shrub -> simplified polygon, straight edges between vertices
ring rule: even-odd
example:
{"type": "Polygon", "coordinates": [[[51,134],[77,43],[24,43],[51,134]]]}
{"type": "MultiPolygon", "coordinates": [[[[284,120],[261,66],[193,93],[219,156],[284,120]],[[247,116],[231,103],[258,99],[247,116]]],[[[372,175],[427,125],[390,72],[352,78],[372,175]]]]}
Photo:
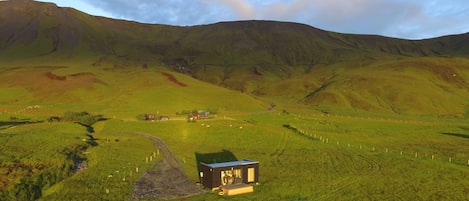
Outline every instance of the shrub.
{"type": "Polygon", "coordinates": [[[95,123],[103,119],[102,115],[92,115],[87,112],[71,112],[69,111],[64,113],[64,118],[63,116],[64,121],[71,121],[79,123],[85,126],[89,127],[95,123]]]}

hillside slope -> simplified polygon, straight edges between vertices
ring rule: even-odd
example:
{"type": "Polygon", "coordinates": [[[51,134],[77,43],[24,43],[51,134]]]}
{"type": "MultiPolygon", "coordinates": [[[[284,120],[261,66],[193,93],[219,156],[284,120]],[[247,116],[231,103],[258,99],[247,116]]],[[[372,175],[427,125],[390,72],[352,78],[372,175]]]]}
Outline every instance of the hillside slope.
{"type": "Polygon", "coordinates": [[[114,117],[135,120],[135,116],[149,113],[173,116],[180,111],[205,110],[219,111],[254,112],[267,110],[267,105],[262,102],[242,93],[206,83],[182,74],[156,69],[146,69],[142,68],[130,70],[110,68],[102,69],[93,67],[35,66],[33,67],[19,67],[0,70],[0,112],[5,112],[13,114],[27,112],[33,112],[44,115],[57,115],[67,111],[86,111],[104,114],[108,117],[114,117]],[[221,102],[220,97],[228,97],[221,102]]]}
{"type": "MultiPolygon", "coordinates": [[[[466,115],[469,109],[468,77],[469,34],[458,35],[414,41],[371,35],[357,35],[328,32],[303,24],[268,21],[223,22],[209,25],[182,27],[163,25],[154,25],[97,17],[69,8],[61,8],[53,4],[22,0],[0,1],[0,67],[6,72],[13,67],[42,66],[61,66],[77,68],[124,69],[130,72],[143,68],[167,69],[188,75],[209,83],[263,97],[271,102],[303,104],[324,110],[361,110],[407,114],[466,115]]],[[[22,87],[22,94],[32,90],[11,76],[9,86],[22,87]]],[[[57,93],[57,99],[64,99],[69,89],[50,90],[52,94],[57,93]]],[[[73,77],[77,83],[97,79],[91,75],[73,77]]],[[[109,84],[109,89],[98,80],[95,84],[105,91],[111,89],[115,83],[109,84]]],[[[43,78],[27,80],[33,85],[43,85],[43,78]]],[[[42,77],[34,72],[24,72],[32,77],[42,77]]],[[[78,74],[89,71],[75,70],[78,74]]],[[[42,98],[31,94],[35,100],[42,98]]],[[[17,99],[12,97],[3,103],[17,99]]],[[[69,102],[78,101],[70,98],[69,102]]]]}

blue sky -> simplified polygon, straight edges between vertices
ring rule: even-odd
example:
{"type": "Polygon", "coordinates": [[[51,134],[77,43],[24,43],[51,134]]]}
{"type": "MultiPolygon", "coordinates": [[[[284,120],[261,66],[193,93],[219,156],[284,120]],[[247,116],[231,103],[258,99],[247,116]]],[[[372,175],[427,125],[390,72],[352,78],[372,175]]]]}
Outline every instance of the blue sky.
{"type": "Polygon", "coordinates": [[[465,0],[78,0],[40,0],[55,3],[61,7],[71,7],[89,14],[113,18],[130,20],[145,23],[186,26],[215,23],[222,21],[251,20],[271,20],[295,22],[307,24],[320,29],[344,33],[367,34],[374,34],[407,39],[418,39],[465,33],[469,32],[469,3],[465,0]]]}

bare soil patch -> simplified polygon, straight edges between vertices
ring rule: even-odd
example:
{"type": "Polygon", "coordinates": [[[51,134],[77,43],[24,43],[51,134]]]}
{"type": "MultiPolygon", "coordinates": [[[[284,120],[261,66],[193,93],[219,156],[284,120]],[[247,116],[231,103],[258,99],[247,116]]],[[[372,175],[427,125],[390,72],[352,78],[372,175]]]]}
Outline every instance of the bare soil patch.
{"type": "Polygon", "coordinates": [[[174,83],[182,87],[187,87],[188,85],[177,80],[172,74],[164,72],[160,73],[167,78],[167,79],[173,83],[174,83]]]}
{"type": "Polygon", "coordinates": [[[146,137],[152,140],[162,155],[163,159],[155,163],[149,170],[145,171],[140,179],[135,183],[132,198],[134,200],[170,199],[185,197],[193,195],[200,194],[205,192],[202,188],[190,180],[184,173],[182,167],[176,157],[161,139],[152,135],[143,133],[132,133],[130,134],[146,137]]]}

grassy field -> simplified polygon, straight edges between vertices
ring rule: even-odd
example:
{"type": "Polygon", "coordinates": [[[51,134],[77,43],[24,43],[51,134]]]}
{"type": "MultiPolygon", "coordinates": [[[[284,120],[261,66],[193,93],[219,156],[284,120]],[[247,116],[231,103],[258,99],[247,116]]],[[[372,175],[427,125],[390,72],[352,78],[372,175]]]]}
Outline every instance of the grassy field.
{"type": "Polygon", "coordinates": [[[175,121],[165,122],[129,122],[109,121],[104,123],[103,131],[109,132],[122,131],[135,131],[151,133],[165,140],[180,159],[188,176],[196,182],[197,178],[196,154],[220,153],[227,152],[231,153],[238,159],[248,158],[261,161],[260,184],[255,186],[255,193],[231,198],[225,198],[213,193],[187,198],[191,200],[216,200],[220,199],[239,200],[410,200],[463,200],[466,195],[467,175],[469,168],[467,161],[469,157],[467,148],[469,143],[463,121],[446,122],[423,120],[414,124],[408,120],[392,119],[369,119],[334,117],[300,117],[281,114],[270,113],[255,115],[237,116],[230,120],[217,120],[192,123],[175,121]],[[317,137],[304,135],[294,130],[285,128],[285,124],[294,124],[300,130],[317,133],[317,137]],[[461,136],[444,133],[461,133],[461,136]],[[328,140],[323,142],[320,137],[328,140]],[[447,161],[452,156],[452,162],[447,161]]]}
{"type": "MultiPolygon", "coordinates": [[[[3,80],[0,103],[0,147],[1,197],[9,201],[21,196],[25,200],[41,197],[45,200],[130,200],[134,183],[142,172],[150,166],[144,160],[156,150],[149,139],[136,136],[113,134],[117,132],[140,132],[152,134],[164,140],[177,156],[189,178],[198,183],[196,155],[214,155],[212,163],[232,159],[251,159],[260,161],[260,182],[254,193],[232,197],[222,197],[212,192],[187,198],[189,200],[464,200],[467,193],[469,166],[469,127],[464,114],[463,103],[437,105],[422,98],[415,102],[424,109],[432,107],[428,115],[419,114],[416,106],[416,114],[404,114],[387,110],[373,109],[380,101],[362,96],[352,105],[349,97],[368,86],[356,80],[349,85],[345,82],[331,85],[318,94],[332,92],[346,102],[337,102],[341,107],[321,103],[318,107],[302,105],[285,96],[275,99],[267,95],[257,97],[205,83],[182,74],[171,72],[161,68],[145,68],[129,70],[118,68],[77,66],[18,67],[3,71],[0,76],[3,80]],[[46,120],[51,116],[61,116],[67,111],[86,111],[96,115],[103,115],[107,120],[92,125],[97,141],[90,142],[85,127],[68,122],[50,123],[46,120]],[[176,113],[195,109],[213,109],[217,111],[214,119],[188,123],[185,116],[176,113]],[[153,122],[137,121],[136,117],[146,113],[170,116],[171,121],[153,122]],[[87,159],[88,168],[74,174],[73,169],[77,162],[87,159]],[[341,91],[334,87],[349,86],[351,91],[341,91]],[[272,103],[276,103],[273,110],[268,110],[272,103]],[[448,113],[454,115],[435,115],[448,113]]],[[[288,90],[295,85],[316,84],[306,76],[282,81],[273,86],[277,91],[288,90]]],[[[407,100],[414,89],[406,89],[392,102],[380,103],[411,107],[414,102],[407,100]],[[398,101],[406,101],[407,105],[398,101]]],[[[356,76],[373,77],[359,70],[337,80],[345,81],[356,76]]],[[[384,88],[368,88],[370,94],[386,97],[384,88]]],[[[467,93],[460,87],[451,87],[447,90],[462,94],[467,93]]],[[[445,97],[444,93],[437,92],[424,97],[445,97]]],[[[465,76],[464,68],[455,66],[456,71],[465,76]]],[[[291,91],[291,97],[296,97],[302,90],[291,91]]],[[[466,83],[456,79],[454,86],[466,83]]],[[[430,73],[421,76],[428,78],[437,74],[430,73]]],[[[418,93],[429,93],[434,88],[430,88],[418,93]]],[[[423,71],[419,70],[409,75],[417,75],[423,71]]],[[[463,101],[452,96],[453,102],[463,101]]],[[[440,77],[434,82],[443,84],[440,77]]],[[[330,72],[326,70],[321,74],[325,76],[330,72]]],[[[380,67],[373,70],[379,73],[380,67]]],[[[386,66],[400,65],[393,63],[386,66]]]]}
{"type": "Polygon", "coordinates": [[[95,141],[99,144],[87,150],[87,169],[81,171],[60,183],[45,191],[44,196],[42,200],[93,200],[97,199],[104,200],[129,200],[132,194],[133,185],[147,168],[155,161],[160,160],[157,155],[153,160],[153,154],[156,150],[152,142],[145,138],[125,135],[115,135],[97,134],[93,137],[99,139],[95,141]],[[146,161],[151,156],[153,161],[146,161]]]}
{"type": "Polygon", "coordinates": [[[47,188],[67,177],[71,175],[70,170],[74,168],[76,161],[82,159],[81,151],[85,150],[89,145],[82,140],[88,138],[83,134],[87,131],[77,124],[67,123],[53,124],[44,122],[39,118],[28,116],[17,117],[18,119],[13,120],[0,114],[0,142],[1,146],[0,151],[0,181],[0,198],[3,200],[25,200],[36,199],[41,196],[41,192],[43,188],[47,188]]]}
{"type": "Polygon", "coordinates": [[[5,198],[11,197],[14,188],[22,189],[19,185],[51,169],[57,170],[63,167],[62,160],[68,158],[64,151],[75,147],[88,148],[77,152],[86,160],[89,168],[72,175],[64,172],[60,183],[44,185],[43,200],[124,200],[130,198],[133,186],[140,173],[150,166],[144,160],[155,152],[154,146],[148,139],[136,136],[111,134],[115,132],[142,132],[152,134],[164,140],[177,156],[190,179],[198,183],[196,154],[217,154],[222,158],[214,158],[214,162],[219,162],[229,156],[239,159],[249,158],[260,162],[260,183],[256,185],[254,193],[232,197],[223,197],[211,192],[185,199],[190,200],[361,200],[464,200],[467,195],[469,164],[469,138],[467,122],[462,119],[451,119],[378,115],[360,116],[297,112],[288,113],[274,110],[270,112],[218,114],[216,119],[188,123],[173,116],[174,120],[163,122],[126,121],[115,119],[99,122],[94,125],[97,147],[84,142],[86,129],[76,124],[39,122],[45,117],[34,115],[18,116],[15,123],[6,115],[2,114],[3,123],[0,131],[2,147],[1,168],[10,182],[3,182],[5,198]],[[28,170],[24,167],[44,167],[28,170]],[[19,167],[11,172],[11,166],[19,167]],[[135,172],[137,166],[141,171],[135,172]]]}

